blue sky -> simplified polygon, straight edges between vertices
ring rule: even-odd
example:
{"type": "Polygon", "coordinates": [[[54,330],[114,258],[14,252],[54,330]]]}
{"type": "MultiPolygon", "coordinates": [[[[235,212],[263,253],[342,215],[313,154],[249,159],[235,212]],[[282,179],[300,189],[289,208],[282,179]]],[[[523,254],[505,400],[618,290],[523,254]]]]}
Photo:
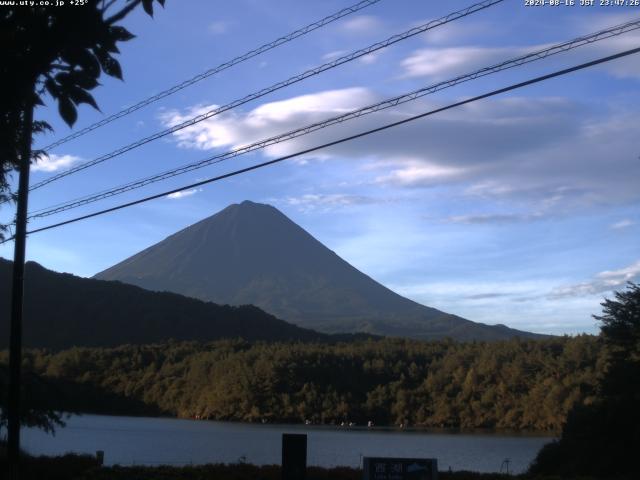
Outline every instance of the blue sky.
{"type": "MultiPolygon", "coordinates": [[[[599,313],[601,299],[640,276],[640,146],[636,135],[639,100],[640,64],[636,56],[459,108],[382,133],[254,172],[115,213],[30,236],[27,257],[55,270],[90,276],[230,204],[247,199],[272,204],[353,265],[390,288],[421,303],[477,321],[554,334],[598,331],[591,314],[599,313]]],[[[549,45],[640,17],[640,7],[598,6],[524,7],[524,1],[508,0],[496,6],[309,79],[33,192],[29,203],[32,211],[171,168],[427,85],[549,45]]],[[[240,54],[356,2],[341,1],[240,0],[224,2],[170,0],[152,19],[138,11],[124,23],[138,37],[120,48],[125,82],[106,78],[94,94],[104,113],[81,107],[77,129],[240,54]]],[[[386,0],[186,89],[136,113],[53,150],[49,159],[33,168],[32,183],[218,105],[222,105],[332,59],[473,3],[464,1],[386,0]]],[[[597,57],[640,46],[639,30],[526,66],[458,86],[413,102],[76,210],[31,222],[35,228],[286,154],[597,57]]],[[[40,139],[42,146],[72,131],[58,119],[52,102],[35,115],[52,123],[56,133],[40,139]]],[[[13,245],[2,245],[0,255],[11,258],[13,245]]],[[[13,215],[5,206],[0,212],[5,221],[13,215]]]]}

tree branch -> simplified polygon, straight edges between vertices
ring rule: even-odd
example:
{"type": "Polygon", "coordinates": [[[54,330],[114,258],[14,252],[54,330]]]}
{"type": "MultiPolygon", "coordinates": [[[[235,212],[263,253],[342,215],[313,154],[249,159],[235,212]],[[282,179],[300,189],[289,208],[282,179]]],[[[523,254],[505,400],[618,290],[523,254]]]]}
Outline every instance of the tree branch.
{"type": "Polygon", "coordinates": [[[103,1],[102,10],[103,14],[114,4],[115,4],[117,0],[110,0],[105,6],[105,4],[104,0],[103,1]]]}
{"type": "Polygon", "coordinates": [[[117,13],[105,20],[106,23],[111,25],[120,20],[124,18],[143,1],[141,0],[134,0],[128,5],[123,8],[117,13]]]}

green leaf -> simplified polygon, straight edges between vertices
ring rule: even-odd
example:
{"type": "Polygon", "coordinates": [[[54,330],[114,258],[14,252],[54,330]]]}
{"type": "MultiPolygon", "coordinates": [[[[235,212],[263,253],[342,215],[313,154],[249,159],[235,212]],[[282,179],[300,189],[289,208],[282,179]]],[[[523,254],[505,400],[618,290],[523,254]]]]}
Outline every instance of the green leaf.
{"type": "Polygon", "coordinates": [[[71,83],[72,83],[71,76],[71,74],[67,72],[63,72],[56,74],[54,78],[59,84],[64,85],[71,83]]]}
{"type": "Polygon", "coordinates": [[[71,128],[77,119],[77,112],[76,108],[71,100],[67,97],[61,96],[58,101],[58,105],[59,113],[62,118],[71,128]]]}
{"type": "Polygon", "coordinates": [[[119,26],[109,26],[109,32],[112,38],[113,38],[117,41],[128,41],[136,37],[135,35],[129,32],[126,28],[119,26]]]}
{"type": "Polygon", "coordinates": [[[95,55],[88,50],[83,48],[72,48],[74,49],[69,49],[62,53],[62,58],[72,67],[79,67],[88,74],[96,78],[100,76],[100,65],[95,55]]]}
{"type": "Polygon", "coordinates": [[[32,101],[34,105],[39,106],[45,106],[45,105],[41,98],[38,94],[34,92],[33,94],[32,101]]]}
{"type": "Polygon", "coordinates": [[[49,123],[45,121],[37,121],[37,120],[33,122],[33,133],[53,132],[53,129],[49,123]]]}
{"type": "Polygon", "coordinates": [[[142,0],[143,7],[145,11],[148,15],[153,16],[153,0],[142,0]]]}
{"type": "Polygon", "coordinates": [[[90,90],[94,88],[99,85],[99,83],[96,78],[90,75],[83,71],[75,71],[70,74],[70,78],[72,79],[73,83],[82,88],[86,90],[90,90]]]}
{"type": "Polygon", "coordinates": [[[57,98],[59,93],[58,85],[56,83],[52,78],[47,78],[45,81],[45,87],[46,89],[53,98],[57,98]]]}
{"type": "Polygon", "coordinates": [[[114,57],[109,56],[107,61],[103,65],[103,70],[109,75],[117,78],[121,80],[123,79],[122,70],[120,65],[118,61],[113,58],[114,57]]]}
{"type": "MultiPolygon", "coordinates": [[[[88,92],[83,89],[79,87],[74,85],[69,88],[68,93],[69,98],[77,105],[84,103],[91,105],[94,108],[99,111],[100,110],[94,98],[88,92]]],[[[63,92],[67,94],[67,91],[63,92]]]]}
{"type": "Polygon", "coordinates": [[[122,80],[122,71],[120,65],[109,53],[102,49],[98,49],[95,51],[103,71],[107,74],[122,80]]]}

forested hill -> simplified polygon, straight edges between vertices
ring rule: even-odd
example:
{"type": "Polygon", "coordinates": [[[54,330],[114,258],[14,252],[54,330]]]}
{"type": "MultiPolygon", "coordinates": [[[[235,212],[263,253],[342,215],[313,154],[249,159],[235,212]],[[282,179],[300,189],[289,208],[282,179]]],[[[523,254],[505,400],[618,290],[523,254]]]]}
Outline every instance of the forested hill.
{"type": "MultiPolygon", "coordinates": [[[[332,337],[289,324],[253,306],[222,306],[170,293],[151,292],[138,287],[117,282],[88,279],[48,270],[33,261],[26,264],[24,323],[24,344],[29,347],[60,349],[76,346],[111,346],[160,342],[170,339],[208,341],[223,338],[243,338],[247,340],[282,341],[290,340],[323,341],[332,337]]],[[[8,346],[11,274],[12,262],[0,258],[0,349],[8,346]]]]}
{"type": "MultiPolygon", "coordinates": [[[[65,396],[74,400],[65,407],[90,412],[126,414],[159,412],[182,417],[258,422],[311,422],[323,424],[350,422],[362,425],[371,420],[377,425],[405,424],[409,426],[559,430],[573,404],[588,404],[594,401],[597,377],[602,374],[604,354],[599,337],[582,336],[534,341],[511,340],[487,343],[427,342],[393,339],[373,340],[344,343],[254,343],[226,340],[209,344],[176,342],[160,345],[126,346],[110,349],[72,349],[56,353],[37,351],[25,352],[25,369],[56,384],[62,382],[71,389],[65,396]]],[[[6,353],[0,353],[0,365],[6,360],[6,353]]]]}

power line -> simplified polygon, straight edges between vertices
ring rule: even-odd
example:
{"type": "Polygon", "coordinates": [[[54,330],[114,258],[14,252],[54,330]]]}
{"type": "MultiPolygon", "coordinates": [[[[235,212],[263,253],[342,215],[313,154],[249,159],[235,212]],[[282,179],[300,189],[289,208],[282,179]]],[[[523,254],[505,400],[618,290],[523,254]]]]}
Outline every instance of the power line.
{"type": "MultiPolygon", "coordinates": [[[[314,147],[258,164],[174,189],[133,201],[57,223],[29,231],[28,234],[37,233],[73,223],[143,203],[188,189],[194,188],[252,171],[319,150],[373,134],[451,109],[547,80],[604,63],[640,52],[640,47],[612,55],[540,76],[477,96],[391,123],[314,147]]],[[[5,243],[13,239],[12,237],[0,243],[5,243]]]]}
{"type": "Polygon", "coordinates": [[[505,0],[485,0],[435,20],[393,36],[387,39],[351,53],[294,76],[224,105],[194,117],[188,120],[124,146],[116,150],[43,180],[31,186],[29,190],[34,190],[65,177],[113,158],[158,139],[171,134],[222,113],[278,90],[286,87],[374,52],[406,39],[488,8],[505,0]]]}
{"type": "Polygon", "coordinates": [[[132,113],[157,101],[173,94],[198,82],[266,52],[307,34],[351,14],[377,3],[382,0],[364,0],[355,4],[279,38],[247,52],[169,88],[155,95],[145,99],[84,128],[60,139],[46,146],[42,150],[48,151],[56,147],[79,137],[132,113]]]}
{"type": "Polygon", "coordinates": [[[244,154],[311,133],[315,131],[372,113],[412,101],[432,93],[472,80],[518,66],[546,58],[550,56],[622,34],[640,28],[640,20],[634,20],[540,50],[508,60],[398,96],[334,117],[278,135],[223,153],[192,163],[141,179],[107,190],[38,210],[32,213],[29,218],[42,218],[108,198],[170,178],[236,157],[244,154]]]}

